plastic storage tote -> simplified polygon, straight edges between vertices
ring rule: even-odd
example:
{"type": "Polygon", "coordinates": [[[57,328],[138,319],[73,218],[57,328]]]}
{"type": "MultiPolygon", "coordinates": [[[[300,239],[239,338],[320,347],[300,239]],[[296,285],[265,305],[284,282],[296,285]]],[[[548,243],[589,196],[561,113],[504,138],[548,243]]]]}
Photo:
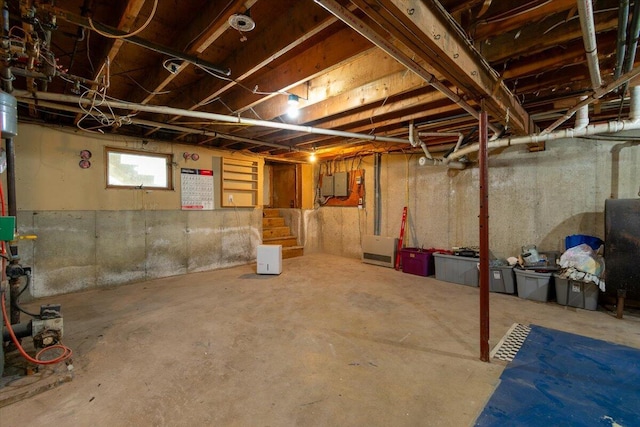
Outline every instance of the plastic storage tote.
{"type": "Polygon", "coordinates": [[[429,276],[435,273],[434,257],[432,252],[423,250],[419,248],[403,248],[401,250],[402,272],[412,274],[423,276],[429,276]]]}
{"type": "Polygon", "coordinates": [[[600,246],[604,243],[600,238],[592,236],[584,235],[570,235],[565,238],[565,249],[569,249],[584,243],[590,246],[594,250],[598,250],[600,246]]]}
{"type": "Polygon", "coordinates": [[[475,258],[449,255],[438,253],[434,253],[436,279],[440,280],[469,286],[478,287],[479,272],[478,267],[479,258],[475,258]]]}
{"type": "Polygon", "coordinates": [[[490,291],[500,293],[515,294],[515,279],[514,268],[511,266],[496,266],[494,267],[490,267],[490,291]]]}
{"type": "Polygon", "coordinates": [[[550,284],[552,277],[552,273],[543,273],[515,268],[514,270],[516,278],[518,296],[521,298],[537,301],[545,302],[549,300],[550,284]]]}
{"type": "Polygon", "coordinates": [[[599,289],[597,285],[593,283],[589,283],[562,278],[558,275],[554,275],[554,280],[556,293],[556,297],[558,304],[590,310],[596,310],[598,301],[599,289]]]}

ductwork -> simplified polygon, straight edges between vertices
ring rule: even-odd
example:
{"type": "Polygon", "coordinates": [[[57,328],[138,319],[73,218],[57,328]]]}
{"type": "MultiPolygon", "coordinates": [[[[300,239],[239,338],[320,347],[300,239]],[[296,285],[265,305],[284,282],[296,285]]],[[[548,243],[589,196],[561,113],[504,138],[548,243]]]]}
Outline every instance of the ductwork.
{"type": "Polygon", "coordinates": [[[578,0],[578,9],[587,59],[588,66],[592,85],[592,89],[597,90],[602,86],[601,74],[600,74],[597,49],[593,11],[593,5],[591,0],[578,0]]]}

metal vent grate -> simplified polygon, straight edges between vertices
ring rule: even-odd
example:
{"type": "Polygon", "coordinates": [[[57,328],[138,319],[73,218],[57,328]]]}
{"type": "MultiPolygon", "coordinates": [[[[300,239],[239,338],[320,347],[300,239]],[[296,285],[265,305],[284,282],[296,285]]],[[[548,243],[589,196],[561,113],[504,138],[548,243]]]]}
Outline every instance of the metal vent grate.
{"type": "Polygon", "coordinates": [[[517,353],[528,336],[531,329],[530,327],[522,324],[514,323],[506,334],[494,348],[491,355],[492,358],[508,362],[511,362],[515,357],[517,353]]]}

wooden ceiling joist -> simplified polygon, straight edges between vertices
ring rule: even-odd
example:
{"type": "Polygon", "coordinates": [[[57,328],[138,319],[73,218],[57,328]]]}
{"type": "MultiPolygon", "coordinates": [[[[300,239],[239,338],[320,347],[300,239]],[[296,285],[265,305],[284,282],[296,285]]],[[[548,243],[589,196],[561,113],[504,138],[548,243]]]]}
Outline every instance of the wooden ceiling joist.
{"type": "Polygon", "coordinates": [[[517,100],[502,83],[498,76],[464,37],[443,10],[429,3],[416,0],[351,0],[373,19],[384,23],[385,29],[410,49],[416,58],[431,64],[443,74],[447,79],[466,92],[469,97],[476,100],[485,99],[485,104],[495,120],[507,125],[518,133],[529,133],[531,124],[529,116],[517,100]]]}

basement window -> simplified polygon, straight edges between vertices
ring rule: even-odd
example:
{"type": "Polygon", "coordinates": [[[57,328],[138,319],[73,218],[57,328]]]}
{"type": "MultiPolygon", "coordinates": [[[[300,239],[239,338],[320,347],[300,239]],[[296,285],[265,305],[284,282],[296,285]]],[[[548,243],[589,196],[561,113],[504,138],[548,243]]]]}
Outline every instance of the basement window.
{"type": "Polygon", "coordinates": [[[153,153],[107,147],[105,151],[107,160],[106,165],[107,188],[139,188],[160,189],[173,190],[172,173],[172,154],[153,153]]]}

